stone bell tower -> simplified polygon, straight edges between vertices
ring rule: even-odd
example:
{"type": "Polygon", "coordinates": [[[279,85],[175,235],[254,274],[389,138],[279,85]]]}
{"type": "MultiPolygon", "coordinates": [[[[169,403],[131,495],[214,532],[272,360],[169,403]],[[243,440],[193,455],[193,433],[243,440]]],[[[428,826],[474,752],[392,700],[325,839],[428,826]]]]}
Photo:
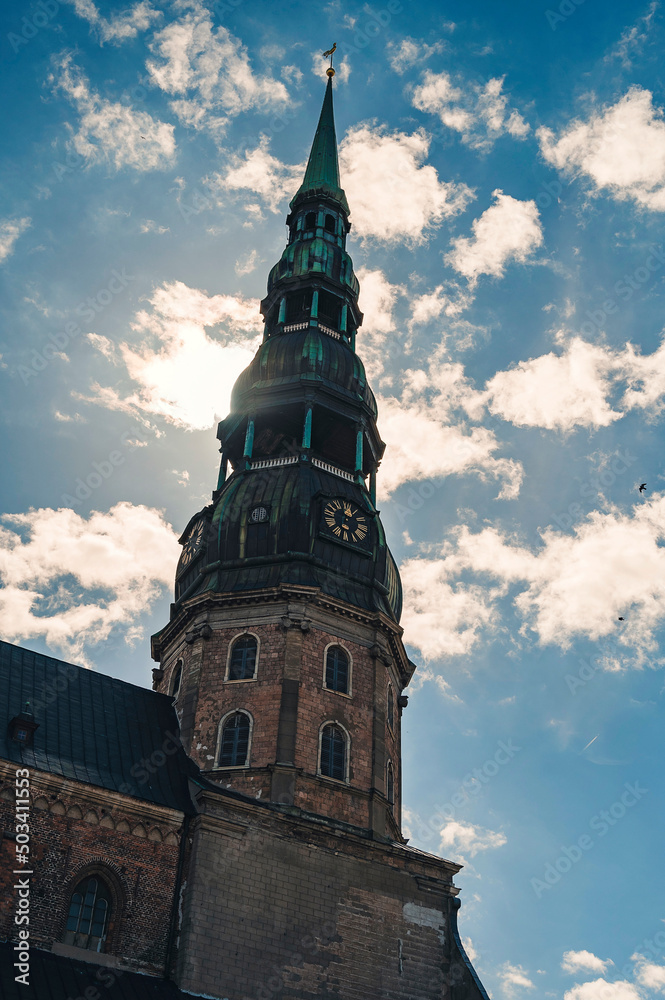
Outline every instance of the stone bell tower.
{"type": "Polygon", "coordinates": [[[384,449],[377,426],[377,407],[355,344],[363,317],[358,305],[359,286],[346,247],[350,211],[340,182],[334,121],[331,67],[322,109],[304,178],[290,205],[287,246],[271,271],[261,310],[265,323],[263,344],[233,387],[230,413],[218,426],[222,465],[211,503],[192,517],[184,532],[170,621],[153,639],[155,689],[174,696],[184,747],[206,780],[196,793],[200,816],[194,824],[179,955],[179,985],[218,996],[345,997],[469,999],[486,996],[464,954],[456,931],[453,875],[460,867],[406,847],[401,830],[401,717],[414,664],[406,657],[400,625],[401,585],[376,505],[376,474],[384,449]],[[204,943],[225,953],[219,966],[200,962],[204,943]],[[201,929],[198,913],[217,906],[214,930],[201,929]],[[316,956],[302,957],[311,936],[318,941],[316,956]],[[280,976],[280,992],[259,992],[280,976]],[[247,894],[233,895],[242,875],[247,894]]]}

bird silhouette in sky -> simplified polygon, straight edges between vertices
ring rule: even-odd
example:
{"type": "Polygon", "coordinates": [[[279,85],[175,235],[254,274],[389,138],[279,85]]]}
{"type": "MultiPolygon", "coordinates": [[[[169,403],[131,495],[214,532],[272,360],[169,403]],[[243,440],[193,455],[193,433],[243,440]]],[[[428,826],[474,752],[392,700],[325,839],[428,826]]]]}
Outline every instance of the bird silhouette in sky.
{"type": "Polygon", "coordinates": [[[642,483],[639,487],[639,491],[640,493],[644,493],[646,491],[647,483],[645,482],[646,483],[642,483]]]}
{"type": "Polygon", "coordinates": [[[619,621],[623,621],[626,619],[623,617],[619,616],[618,619],[619,621]]]}

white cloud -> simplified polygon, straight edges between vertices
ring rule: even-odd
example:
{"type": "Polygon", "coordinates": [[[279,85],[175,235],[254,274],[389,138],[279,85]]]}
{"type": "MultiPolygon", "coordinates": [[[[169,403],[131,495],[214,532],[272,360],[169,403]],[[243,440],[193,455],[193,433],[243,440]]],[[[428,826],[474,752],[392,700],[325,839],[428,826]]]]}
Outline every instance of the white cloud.
{"type": "Polygon", "coordinates": [[[506,836],[501,832],[496,832],[477,825],[451,820],[440,831],[440,840],[439,849],[441,853],[461,858],[473,857],[480,852],[501,847],[507,842],[506,836]]]}
{"type": "MultiPolygon", "coordinates": [[[[574,639],[586,638],[596,642],[611,635],[615,649],[607,658],[607,669],[615,669],[618,655],[622,668],[643,666],[658,647],[655,636],[665,619],[665,497],[654,493],[650,500],[638,502],[628,514],[612,508],[608,512],[592,511],[568,535],[551,529],[544,530],[540,546],[529,547],[492,527],[473,533],[465,526],[458,528],[452,541],[444,542],[438,554],[408,561],[405,592],[405,618],[409,623],[408,640],[428,657],[445,655],[456,639],[448,634],[458,622],[441,615],[442,596],[463,586],[464,591],[476,588],[478,607],[475,629],[498,620],[497,598],[512,594],[514,608],[523,619],[522,633],[531,632],[540,644],[567,649],[574,639]],[[619,616],[626,618],[620,630],[616,628],[619,616]],[[422,582],[432,580],[429,590],[422,582]]],[[[469,627],[463,620],[463,633],[469,627]]]]}
{"type": "Polygon", "coordinates": [[[139,230],[141,234],[150,233],[154,233],[161,235],[169,231],[169,227],[160,226],[155,220],[146,219],[141,222],[139,230]]]}
{"type": "MultiPolygon", "coordinates": [[[[343,56],[341,60],[335,65],[335,80],[337,84],[343,84],[347,83],[351,72],[351,66],[347,56],[343,56]]],[[[325,71],[329,64],[328,60],[323,60],[321,53],[318,51],[312,54],[312,58],[311,69],[314,76],[321,81],[325,80],[325,71]]]]}
{"type": "Polygon", "coordinates": [[[665,965],[660,965],[650,961],[640,954],[635,954],[631,956],[632,960],[636,962],[635,975],[636,980],[643,986],[651,991],[665,994],[665,965]]]}
{"type": "Polygon", "coordinates": [[[534,201],[519,201],[497,189],[493,193],[496,202],[472,223],[473,238],[460,237],[453,241],[453,249],[445,258],[459,273],[467,277],[473,286],[483,273],[501,278],[507,264],[512,262],[527,263],[534,250],[542,244],[543,238],[538,209],[534,201]]]}
{"type": "Polygon", "coordinates": [[[85,660],[85,650],[107,639],[113,633],[123,632],[127,641],[133,642],[144,634],[140,622],[146,611],[172,581],[179,548],[176,535],[160,511],[124,502],[115,505],[108,513],[92,512],[87,520],[70,509],[42,509],[0,518],[0,630],[8,642],[38,637],[68,655],[85,660]]]}
{"type": "Polygon", "coordinates": [[[73,64],[71,55],[67,54],[61,57],[51,81],[55,88],[63,91],[74,105],[80,116],[79,129],[72,134],[71,144],[76,152],[90,164],[105,162],[113,165],[117,170],[127,167],[141,171],[163,169],[171,165],[175,156],[174,126],[154,119],[147,112],[134,110],[120,103],[107,100],[90,88],[89,82],[80,69],[73,64]]]}
{"type": "Polygon", "coordinates": [[[659,4],[658,0],[653,0],[648,9],[646,14],[640,17],[635,24],[625,29],[622,33],[618,43],[606,59],[607,62],[616,57],[620,60],[624,68],[629,69],[632,65],[632,56],[639,53],[643,46],[648,42],[651,31],[653,19],[659,4]]]}
{"type": "Polygon", "coordinates": [[[563,956],[561,966],[564,972],[572,974],[579,971],[592,972],[604,974],[608,966],[614,964],[609,960],[603,960],[586,950],[575,951],[569,949],[563,956]]]}
{"type": "Polygon", "coordinates": [[[577,984],[564,994],[564,1000],[643,1000],[643,994],[632,984],[626,981],[619,981],[611,983],[601,978],[582,984],[577,984]]]}
{"type": "Polygon", "coordinates": [[[234,265],[235,272],[240,276],[247,275],[256,269],[259,258],[258,251],[254,248],[250,253],[243,258],[239,258],[234,265]]]}
{"type": "Polygon", "coordinates": [[[573,338],[560,356],[551,353],[518,364],[515,368],[495,374],[486,384],[487,404],[491,412],[519,426],[535,426],[569,432],[578,426],[598,428],[608,426],[624,415],[611,407],[607,399],[613,387],[612,381],[616,364],[614,356],[606,348],[590,344],[578,338],[573,338]]]}
{"type": "Polygon", "coordinates": [[[517,139],[524,139],[530,128],[518,112],[508,108],[508,98],[502,91],[504,78],[492,78],[483,85],[459,79],[455,80],[446,72],[437,74],[427,70],[421,84],[414,89],[412,103],[417,109],[438,115],[443,125],[459,133],[462,141],[473,148],[488,150],[500,136],[508,134],[517,139]]]}
{"type": "Polygon", "coordinates": [[[147,29],[156,21],[162,17],[162,12],[154,8],[148,0],[143,0],[132,7],[110,18],[101,15],[96,5],[90,0],[65,0],[73,5],[78,16],[87,21],[91,27],[97,30],[101,43],[110,42],[117,45],[126,40],[134,38],[138,33],[147,29]]]}
{"type": "Polygon", "coordinates": [[[587,121],[573,121],[557,138],[552,130],[542,127],[537,132],[543,157],[560,170],[589,178],[596,192],[605,191],[619,201],[631,200],[650,211],[665,211],[665,126],[662,109],[654,108],[652,92],[633,85],[621,100],[590,115],[587,121]]]}
{"type": "Polygon", "coordinates": [[[431,44],[417,41],[409,37],[401,39],[399,44],[392,42],[388,44],[389,61],[394,71],[401,75],[408,69],[416,65],[420,65],[425,62],[433,55],[443,53],[446,44],[441,41],[431,44]]]}
{"type": "Polygon", "coordinates": [[[146,65],[155,84],[172,97],[171,107],[186,126],[210,131],[218,137],[223,133],[230,119],[251,109],[268,110],[289,104],[289,96],[284,84],[271,77],[258,75],[252,70],[246,48],[222,24],[214,28],[210,12],[196,2],[185,15],[169,24],[156,34],[149,47],[153,57],[146,65]]]}
{"type": "Polygon", "coordinates": [[[464,184],[441,181],[434,166],[424,163],[431,141],[423,129],[410,135],[400,132],[388,133],[384,127],[364,124],[350,130],[339,147],[341,180],[351,206],[354,229],[361,237],[388,243],[404,241],[414,244],[424,240],[428,232],[446,218],[461,212],[473,197],[472,191],[464,184]]]}
{"type": "Polygon", "coordinates": [[[21,218],[11,218],[0,221],[0,263],[4,262],[13,252],[15,244],[23,232],[24,232],[30,227],[32,220],[28,217],[21,218]]]}
{"type": "Polygon", "coordinates": [[[229,191],[250,192],[258,196],[270,211],[277,213],[283,210],[284,204],[297,190],[305,171],[305,164],[290,166],[284,164],[269,152],[269,138],[262,137],[258,146],[241,154],[231,154],[227,169],[213,179],[212,188],[222,196],[229,191]]]}
{"type": "Polygon", "coordinates": [[[142,420],[158,416],[170,423],[192,430],[209,428],[215,419],[227,412],[233,383],[255,353],[262,324],[257,300],[228,295],[210,296],[181,282],[166,283],[152,293],[149,309],[138,311],[131,326],[138,336],[138,345],[122,341],[117,349],[93,336],[90,341],[125,371],[133,385],[127,390],[95,384],[89,400],[129,413],[142,420]],[[212,336],[207,333],[205,328],[217,328],[212,336]]]}
{"type": "Polygon", "coordinates": [[[530,979],[523,967],[519,965],[514,965],[509,962],[505,962],[501,967],[498,974],[502,987],[503,995],[511,1000],[520,995],[520,991],[535,989],[535,985],[530,979]]]}

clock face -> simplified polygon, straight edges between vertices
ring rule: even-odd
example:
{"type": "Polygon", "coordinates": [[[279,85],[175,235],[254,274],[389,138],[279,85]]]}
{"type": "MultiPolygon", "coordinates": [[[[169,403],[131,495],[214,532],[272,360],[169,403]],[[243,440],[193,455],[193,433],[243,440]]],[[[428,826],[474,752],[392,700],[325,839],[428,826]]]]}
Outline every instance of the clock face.
{"type": "Polygon", "coordinates": [[[324,522],[336,538],[342,541],[355,543],[362,542],[368,535],[368,522],[365,513],[353,503],[346,500],[335,499],[327,502],[323,511],[324,522]]]}
{"type": "Polygon", "coordinates": [[[194,524],[183,546],[179,564],[179,570],[187,568],[191,562],[201,549],[205,531],[205,522],[201,519],[194,524]]]}

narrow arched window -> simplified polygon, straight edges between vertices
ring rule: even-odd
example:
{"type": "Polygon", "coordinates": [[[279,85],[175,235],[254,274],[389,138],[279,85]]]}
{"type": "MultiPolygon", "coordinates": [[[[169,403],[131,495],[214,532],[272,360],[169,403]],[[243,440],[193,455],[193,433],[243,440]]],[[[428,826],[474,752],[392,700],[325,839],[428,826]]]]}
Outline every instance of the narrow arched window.
{"type": "Polygon", "coordinates": [[[232,645],[229,663],[228,680],[243,680],[255,677],[258,644],[254,635],[246,634],[235,639],[232,645]]]}
{"type": "Polygon", "coordinates": [[[80,882],[71,896],[64,938],[64,943],[78,947],[100,952],[104,950],[104,944],[108,930],[111,907],[111,893],[107,885],[99,878],[92,876],[80,882]]]}
{"type": "Polygon", "coordinates": [[[392,685],[389,684],[387,691],[387,721],[391,731],[394,727],[394,699],[392,685]]]}
{"type": "Polygon", "coordinates": [[[346,734],[340,726],[331,723],[324,725],[321,736],[320,771],[322,775],[342,781],[346,781],[348,747],[346,734]]]}
{"type": "Polygon", "coordinates": [[[250,727],[250,720],[247,714],[243,712],[236,712],[227,718],[223,724],[220,744],[219,767],[247,766],[248,758],[250,727]]]}
{"type": "Polygon", "coordinates": [[[324,227],[326,231],[335,234],[335,220],[334,216],[330,214],[326,214],[324,223],[324,227]]]}
{"type": "Polygon", "coordinates": [[[333,645],[328,648],[326,657],[325,678],[325,686],[330,690],[347,694],[349,690],[349,660],[345,651],[341,646],[333,645]]]}
{"type": "Polygon", "coordinates": [[[305,230],[311,230],[315,229],[316,225],[316,213],[312,212],[308,212],[305,217],[305,230]]]}
{"type": "Polygon", "coordinates": [[[389,804],[394,805],[394,775],[392,763],[388,760],[386,772],[386,796],[389,804]]]}
{"type": "Polygon", "coordinates": [[[171,694],[174,699],[179,695],[182,679],[182,661],[178,661],[178,662],[172,676],[171,689],[171,694]]]}

